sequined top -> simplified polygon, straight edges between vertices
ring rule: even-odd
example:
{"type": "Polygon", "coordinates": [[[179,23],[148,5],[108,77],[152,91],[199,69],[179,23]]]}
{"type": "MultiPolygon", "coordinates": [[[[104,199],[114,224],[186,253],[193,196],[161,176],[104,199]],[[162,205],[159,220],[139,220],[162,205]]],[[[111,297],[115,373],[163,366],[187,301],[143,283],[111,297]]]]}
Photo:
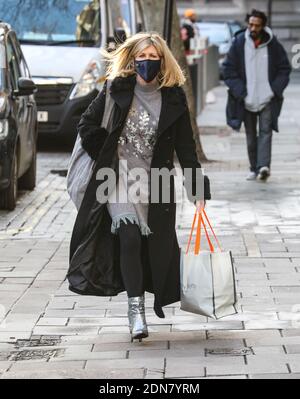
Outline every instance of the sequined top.
{"type": "Polygon", "coordinates": [[[134,97],[125,124],[118,141],[119,173],[119,179],[114,191],[111,196],[107,205],[108,210],[112,219],[111,233],[116,233],[122,219],[126,224],[128,220],[139,225],[142,235],[148,235],[152,233],[148,225],[148,202],[150,190],[150,180],[149,176],[153,150],[156,140],[156,135],[161,108],[161,92],[157,81],[146,85],[141,85],[137,80],[134,92],[134,97]],[[139,193],[140,202],[133,200],[132,193],[139,193]],[[135,168],[142,168],[143,173],[139,174],[140,179],[135,177],[139,169],[131,170],[135,168]],[[135,188],[138,180],[138,191],[135,188]]]}

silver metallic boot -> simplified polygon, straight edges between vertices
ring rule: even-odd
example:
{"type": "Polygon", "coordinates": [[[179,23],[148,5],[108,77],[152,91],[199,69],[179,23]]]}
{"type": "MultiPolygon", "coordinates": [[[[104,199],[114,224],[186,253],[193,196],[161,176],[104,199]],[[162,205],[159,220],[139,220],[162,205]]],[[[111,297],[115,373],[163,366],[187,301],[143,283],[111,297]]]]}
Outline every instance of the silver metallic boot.
{"type": "Polygon", "coordinates": [[[131,335],[131,342],[133,342],[133,339],[138,339],[141,343],[142,339],[148,337],[148,331],[145,316],[144,299],[144,295],[140,296],[134,297],[128,297],[128,313],[129,327],[131,335]]]}

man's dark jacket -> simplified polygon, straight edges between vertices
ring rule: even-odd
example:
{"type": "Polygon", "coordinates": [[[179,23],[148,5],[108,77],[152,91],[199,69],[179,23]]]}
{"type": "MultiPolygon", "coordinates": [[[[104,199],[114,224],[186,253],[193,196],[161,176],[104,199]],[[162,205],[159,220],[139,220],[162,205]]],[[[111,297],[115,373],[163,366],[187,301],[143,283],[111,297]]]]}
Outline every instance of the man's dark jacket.
{"type": "MultiPolygon", "coordinates": [[[[245,64],[245,29],[236,33],[233,43],[229,51],[223,64],[223,74],[225,84],[229,87],[228,94],[228,99],[226,108],[227,124],[232,128],[239,131],[244,120],[245,110],[244,100],[247,95],[247,86],[245,64]]],[[[280,114],[283,102],[283,92],[289,82],[289,76],[291,71],[291,67],[286,52],[274,35],[268,46],[269,68],[269,82],[274,95],[271,100],[272,122],[272,129],[278,132],[278,118],[280,114]]]]}

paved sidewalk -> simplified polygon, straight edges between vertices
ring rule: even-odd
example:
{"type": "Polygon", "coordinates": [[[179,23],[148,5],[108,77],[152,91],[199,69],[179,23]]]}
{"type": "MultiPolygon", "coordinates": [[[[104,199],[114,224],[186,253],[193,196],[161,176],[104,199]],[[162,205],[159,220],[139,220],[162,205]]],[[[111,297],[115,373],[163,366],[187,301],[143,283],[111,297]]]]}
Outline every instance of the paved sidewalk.
{"type": "MultiPolygon", "coordinates": [[[[146,294],[147,319],[151,336],[142,342],[130,343],[126,316],[127,301],[125,292],[116,297],[100,297],[80,296],[68,291],[67,282],[63,281],[68,265],[69,240],[76,212],[65,191],[65,177],[42,173],[36,191],[22,196],[15,211],[11,213],[0,212],[0,302],[4,316],[0,329],[0,378],[251,378],[300,378],[300,315],[296,306],[300,307],[300,133],[299,111],[300,84],[291,84],[286,93],[286,100],[280,122],[281,133],[274,133],[272,176],[267,183],[244,181],[248,166],[244,133],[231,133],[224,125],[224,104],[226,91],[223,85],[214,90],[218,101],[209,105],[199,119],[204,133],[202,140],[205,152],[214,162],[203,165],[211,180],[212,200],[208,202],[207,209],[223,247],[233,251],[239,300],[239,314],[216,321],[181,311],[178,302],[165,308],[166,319],[160,319],[153,314],[153,295],[146,294]]],[[[185,245],[195,207],[185,199],[178,205],[177,231],[181,245],[185,245]]],[[[51,168],[66,167],[69,154],[53,154],[51,168]]],[[[42,164],[43,156],[39,154],[38,160],[42,164]]]]}

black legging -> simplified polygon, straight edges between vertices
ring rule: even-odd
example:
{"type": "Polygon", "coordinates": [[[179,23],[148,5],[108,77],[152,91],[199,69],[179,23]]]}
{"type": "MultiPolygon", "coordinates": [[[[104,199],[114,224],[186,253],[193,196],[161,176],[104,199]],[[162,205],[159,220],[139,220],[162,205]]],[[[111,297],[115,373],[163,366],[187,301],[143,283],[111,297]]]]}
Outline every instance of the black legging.
{"type": "Polygon", "coordinates": [[[142,239],[140,230],[138,225],[130,222],[126,220],[127,224],[123,221],[120,222],[120,226],[118,230],[120,241],[120,266],[124,284],[128,297],[140,296],[144,293],[143,280],[143,272],[141,258],[142,239]]]}

